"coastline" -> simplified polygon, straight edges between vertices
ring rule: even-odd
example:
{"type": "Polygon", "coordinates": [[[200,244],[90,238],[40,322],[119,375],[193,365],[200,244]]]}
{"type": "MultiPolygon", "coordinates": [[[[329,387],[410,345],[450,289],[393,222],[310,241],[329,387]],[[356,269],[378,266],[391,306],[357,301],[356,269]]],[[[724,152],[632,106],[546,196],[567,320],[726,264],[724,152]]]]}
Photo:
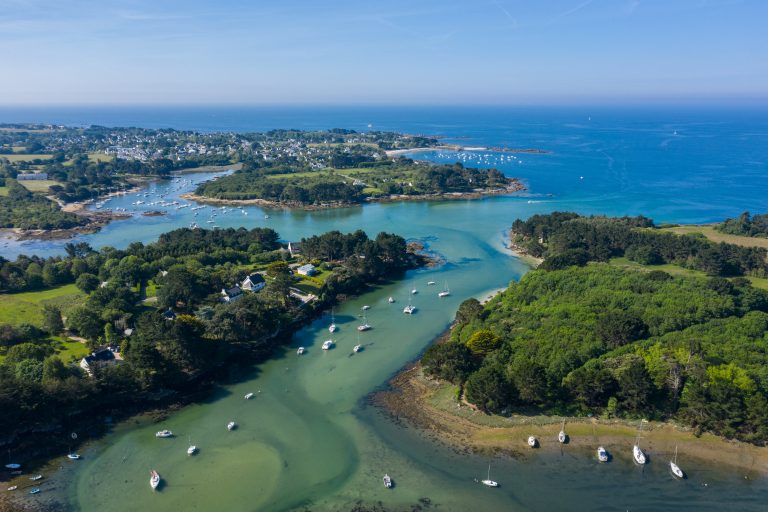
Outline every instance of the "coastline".
{"type": "MultiPolygon", "coordinates": [[[[387,389],[372,394],[369,401],[397,422],[414,426],[430,438],[458,450],[479,454],[502,454],[521,459],[534,456],[538,451],[559,451],[564,447],[556,440],[564,419],[569,438],[568,447],[593,451],[603,445],[614,458],[630,460],[639,422],[626,420],[515,414],[509,417],[486,415],[469,404],[456,401],[456,386],[434,380],[424,375],[420,363],[409,365],[388,382],[387,389]],[[536,435],[540,442],[538,450],[528,449],[526,442],[528,435],[536,435]]],[[[644,422],[641,444],[653,463],[663,465],[676,446],[686,456],[727,465],[755,476],[768,474],[768,448],[725,439],[706,433],[697,438],[692,429],[669,422],[644,422]]]]}
{"type": "Polygon", "coordinates": [[[457,144],[443,144],[432,147],[423,147],[407,149],[386,150],[385,152],[388,157],[397,157],[412,153],[418,153],[438,151],[442,150],[455,151],[489,151],[505,153],[522,154],[549,154],[551,151],[533,148],[518,148],[496,147],[474,146],[464,146],[457,144]]]}
{"type": "Polygon", "coordinates": [[[294,209],[311,211],[340,208],[356,207],[372,203],[383,203],[413,201],[472,200],[501,195],[511,195],[527,189],[518,178],[510,178],[513,180],[511,184],[504,188],[487,189],[468,192],[453,192],[434,194],[410,195],[392,195],[366,198],[362,203],[334,203],[312,204],[288,203],[258,198],[250,199],[228,199],[214,198],[198,195],[191,192],[179,196],[183,199],[203,204],[226,206],[258,206],[269,209],[294,209]]]}

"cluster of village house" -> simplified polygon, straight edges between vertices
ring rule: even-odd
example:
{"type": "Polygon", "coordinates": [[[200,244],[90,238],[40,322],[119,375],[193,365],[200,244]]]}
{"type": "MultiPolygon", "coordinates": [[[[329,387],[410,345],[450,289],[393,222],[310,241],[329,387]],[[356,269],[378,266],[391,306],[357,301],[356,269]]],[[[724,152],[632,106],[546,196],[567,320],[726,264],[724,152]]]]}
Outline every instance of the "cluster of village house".
{"type": "MultiPolygon", "coordinates": [[[[229,288],[222,288],[221,293],[221,301],[225,303],[231,303],[244,296],[244,292],[258,292],[267,285],[262,273],[251,273],[242,282],[229,288]]],[[[117,347],[104,347],[81,359],[80,367],[90,375],[94,366],[100,365],[117,364],[122,360],[117,347]]],[[[317,274],[317,268],[313,265],[308,263],[303,265],[292,265],[292,271],[303,276],[312,276],[317,274]]],[[[292,288],[291,295],[305,303],[312,301],[316,298],[310,294],[303,294],[300,290],[292,288]]],[[[300,243],[288,242],[287,248],[291,256],[299,255],[300,251],[300,243]]],[[[170,307],[163,315],[168,320],[172,320],[177,316],[170,307]]],[[[127,337],[132,334],[133,329],[126,329],[124,333],[127,337]]],[[[104,282],[102,286],[108,284],[104,282]]]]}

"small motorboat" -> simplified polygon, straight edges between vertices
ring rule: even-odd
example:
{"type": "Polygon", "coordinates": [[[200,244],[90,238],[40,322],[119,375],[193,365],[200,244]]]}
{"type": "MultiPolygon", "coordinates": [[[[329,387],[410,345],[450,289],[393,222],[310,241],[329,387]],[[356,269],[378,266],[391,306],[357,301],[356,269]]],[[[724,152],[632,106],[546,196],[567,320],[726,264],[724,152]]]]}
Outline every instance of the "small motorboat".
{"type": "Polygon", "coordinates": [[[173,435],[172,431],[168,430],[164,430],[156,432],[156,437],[159,438],[169,438],[173,436],[173,435]]]}
{"type": "Polygon", "coordinates": [[[357,330],[361,332],[366,331],[371,329],[372,328],[367,322],[363,324],[358,326],[357,329],[357,330]]]}
{"type": "Polygon", "coordinates": [[[392,486],[392,481],[388,474],[385,474],[383,478],[384,486],[387,488],[391,488],[392,486]]]}
{"type": "Polygon", "coordinates": [[[538,442],[536,437],[534,436],[529,436],[527,443],[530,447],[534,448],[537,446],[538,442]]]}
{"type": "Polygon", "coordinates": [[[633,459],[636,464],[642,465],[646,464],[647,460],[646,456],[637,443],[633,447],[633,459]]]}
{"type": "Polygon", "coordinates": [[[151,476],[150,481],[150,485],[153,490],[157,489],[160,483],[161,479],[161,478],[158,472],[154,470],[151,470],[150,473],[151,476]]]}
{"type": "Polygon", "coordinates": [[[73,460],[78,460],[82,457],[79,454],[75,453],[71,453],[67,455],[68,459],[73,460]]]}
{"type": "Polygon", "coordinates": [[[353,347],[353,351],[354,353],[358,353],[362,348],[362,345],[358,344],[353,347]]]}
{"type": "Polygon", "coordinates": [[[604,447],[600,446],[597,451],[597,456],[599,461],[602,462],[607,462],[608,460],[608,454],[604,447]]]}
{"type": "Polygon", "coordinates": [[[227,425],[227,429],[231,431],[235,429],[236,428],[236,424],[234,421],[230,421],[227,425]]]}
{"type": "Polygon", "coordinates": [[[360,308],[364,311],[365,311],[370,309],[370,305],[365,305],[360,308]]]}
{"type": "Polygon", "coordinates": [[[673,460],[670,460],[670,469],[673,475],[678,478],[683,479],[685,478],[685,474],[680,467],[676,464],[677,458],[677,445],[675,451],[675,455],[673,460]]]}
{"type": "Polygon", "coordinates": [[[410,304],[403,309],[403,313],[406,314],[412,314],[415,312],[416,308],[416,307],[410,304]]]}
{"type": "Polygon", "coordinates": [[[431,286],[436,284],[436,282],[434,281],[428,281],[427,285],[431,286]]]}
{"type": "Polygon", "coordinates": [[[388,299],[388,303],[390,303],[390,304],[395,302],[395,299],[394,298],[390,296],[388,299]]]}
{"type": "Polygon", "coordinates": [[[304,354],[305,350],[305,348],[303,347],[298,347],[297,351],[297,355],[301,355],[304,354]]]}
{"type": "Polygon", "coordinates": [[[29,494],[37,494],[41,492],[40,488],[34,488],[29,491],[29,494]]]}
{"type": "Polygon", "coordinates": [[[21,467],[21,465],[16,463],[10,463],[5,465],[5,468],[14,470],[15,469],[20,469],[21,467]]]}
{"type": "Polygon", "coordinates": [[[13,491],[19,488],[18,487],[17,485],[16,485],[14,485],[7,488],[8,491],[13,491]]]}
{"type": "Polygon", "coordinates": [[[322,350],[328,350],[332,348],[333,348],[334,344],[333,340],[327,340],[323,342],[322,346],[322,350]]]}
{"type": "Polygon", "coordinates": [[[197,453],[198,449],[196,446],[197,445],[190,445],[187,450],[187,454],[191,456],[197,453]]]}
{"type": "Polygon", "coordinates": [[[418,292],[418,290],[414,288],[414,289],[411,290],[411,294],[417,294],[418,292]]]}
{"type": "Polygon", "coordinates": [[[248,400],[252,398],[254,395],[254,393],[252,392],[248,392],[244,397],[244,399],[248,400]]]}

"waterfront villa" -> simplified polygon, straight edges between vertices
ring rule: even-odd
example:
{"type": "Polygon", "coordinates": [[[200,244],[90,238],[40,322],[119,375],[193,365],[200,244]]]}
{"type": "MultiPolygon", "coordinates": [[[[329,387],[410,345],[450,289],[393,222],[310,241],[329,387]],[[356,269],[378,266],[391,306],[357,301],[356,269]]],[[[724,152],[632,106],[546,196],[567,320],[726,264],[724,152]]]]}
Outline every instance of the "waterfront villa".
{"type": "Polygon", "coordinates": [[[236,285],[230,288],[223,288],[221,291],[222,298],[222,302],[229,303],[233,302],[238,299],[242,297],[244,291],[238,286],[236,285]]]}
{"type": "Polygon", "coordinates": [[[79,366],[90,376],[92,376],[93,368],[97,366],[113,365],[117,364],[118,360],[115,356],[115,354],[111,348],[102,348],[81,359],[79,366]]]}
{"type": "Polygon", "coordinates": [[[255,273],[250,275],[241,283],[240,288],[244,290],[255,292],[259,291],[266,286],[264,278],[261,274],[255,273]]]}

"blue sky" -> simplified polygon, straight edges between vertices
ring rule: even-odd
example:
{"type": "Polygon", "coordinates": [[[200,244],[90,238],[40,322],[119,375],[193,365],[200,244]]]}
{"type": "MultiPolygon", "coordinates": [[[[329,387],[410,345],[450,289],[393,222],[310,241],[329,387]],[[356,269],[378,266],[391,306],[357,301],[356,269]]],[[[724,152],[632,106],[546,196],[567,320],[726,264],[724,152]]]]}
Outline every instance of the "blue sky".
{"type": "Polygon", "coordinates": [[[500,104],[636,100],[761,99],[768,98],[768,0],[301,0],[97,0],[0,0],[0,104],[134,104],[138,103],[279,104],[500,104]]]}

